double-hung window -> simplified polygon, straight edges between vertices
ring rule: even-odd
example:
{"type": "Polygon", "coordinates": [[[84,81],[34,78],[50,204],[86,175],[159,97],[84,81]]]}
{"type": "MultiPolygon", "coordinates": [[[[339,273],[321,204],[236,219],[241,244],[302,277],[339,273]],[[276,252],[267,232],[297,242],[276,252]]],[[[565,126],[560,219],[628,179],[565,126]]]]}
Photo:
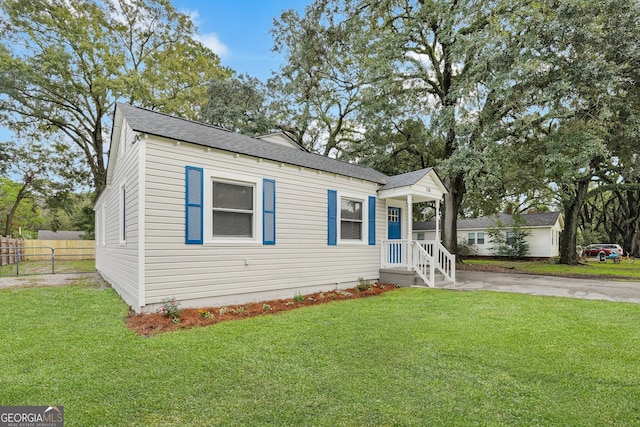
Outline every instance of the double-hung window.
{"type": "Polygon", "coordinates": [[[272,179],[234,173],[209,170],[194,166],[186,166],[185,230],[185,243],[205,245],[210,244],[253,244],[276,245],[276,181],[272,179]]]}
{"type": "Polygon", "coordinates": [[[470,245],[474,245],[475,243],[475,233],[468,233],[468,244],[470,245]]]}
{"type": "Polygon", "coordinates": [[[350,244],[353,243],[364,243],[372,246],[376,246],[376,196],[368,196],[361,198],[357,196],[345,195],[340,195],[337,190],[328,189],[327,209],[328,217],[327,228],[327,245],[334,246],[341,242],[350,244]]]}
{"type": "Polygon", "coordinates": [[[212,183],[212,234],[214,238],[218,237],[233,238],[251,238],[255,237],[254,222],[255,209],[254,200],[255,186],[251,184],[237,183],[225,181],[219,181],[214,179],[212,183]]]}
{"type": "Polygon", "coordinates": [[[345,198],[341,198],[340,235],[341,240],[350,240],[361,241],[363,237],[363,201],[345,198]]]}
{"type": "Polygon", "coordinates": [[[478,245],[482,245],[485,244],[485,233],[483,232],[478,232],[477,235],[477,243],[478,245]]]}

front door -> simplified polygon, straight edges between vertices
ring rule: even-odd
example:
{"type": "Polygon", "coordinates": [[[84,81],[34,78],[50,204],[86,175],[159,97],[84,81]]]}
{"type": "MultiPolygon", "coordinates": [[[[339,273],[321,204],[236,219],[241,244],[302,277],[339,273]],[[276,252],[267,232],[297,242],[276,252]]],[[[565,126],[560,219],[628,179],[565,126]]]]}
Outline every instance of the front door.
{"type": "MultiPolygon", "coordinates": [[[[401,239],[401,209],[396,207],[388,207],[388,240],[397,240],[401,239]]],[[[389,243],[389,259],[390,263],[402,263],[402,249],[401,244],[399,241],[397,244],[389,243]]]]}
{"type": "Polygon", "coordinates": [[[388,239],[390,240],[397,239],[401,239],[401,227],[400,223],[401,215],[401,209],[394,207],[388,207],[388,239]]]}

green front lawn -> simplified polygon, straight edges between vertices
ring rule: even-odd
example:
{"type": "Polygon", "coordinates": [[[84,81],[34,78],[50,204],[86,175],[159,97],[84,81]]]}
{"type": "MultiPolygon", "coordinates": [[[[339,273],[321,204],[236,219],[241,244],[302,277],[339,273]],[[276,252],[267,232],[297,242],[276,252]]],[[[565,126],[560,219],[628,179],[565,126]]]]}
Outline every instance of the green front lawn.
{"type": "Polygon", "coordinates": [[[596,276],[614,278],[629,280],[640,280],[640,260],[636,260],[633,264],[628,264],[623,261],[619,264],[614,264],[610,259],[605,263],[600,263],[594,258],[590,258],[577,265],[565,265],[557,264],[553,261],[517,261],[486,259],[465,259],[463,263],[475,266],[485,266],[500,267],[511,270],[515,273],[519,272],[546,275],[585,276],[596,276]]]}
{"type": "Polygon", "coordinates": [[[64,405],[67,426],[197,426],[210,425],[339,426],[424,425],[638,425],[640,410],[640,351],[640,305],[486,292],[457,292],[428,289],[402,289],[371,298],[334,303],[289,312],[165,334],[149,338],[140,337],[125,328],[127,308],[113,291],[86,282],[73,286],[0,290],[0,404],[5,405],[64,405]]]}

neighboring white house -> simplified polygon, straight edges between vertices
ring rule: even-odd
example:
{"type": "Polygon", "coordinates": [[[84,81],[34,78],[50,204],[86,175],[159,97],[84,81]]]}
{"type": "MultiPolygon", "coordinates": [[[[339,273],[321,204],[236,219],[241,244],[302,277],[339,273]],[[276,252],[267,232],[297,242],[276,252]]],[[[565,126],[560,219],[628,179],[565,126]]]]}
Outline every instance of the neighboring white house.
{"type": "MultiPolygon", "coordinates": [[[[551,212],[547,213],[534,213],[522,215],[527,225],[522,227],[532,233],[526,238],[529,245],[529,257],[549,258],[559,256],[559,239],[564,227],[564,222],[562,216],[559,212],[551,212]]],[[[458,220],[457,225],[457,233],[458,241],[463,240],[477,249],[477,255],[484,256],[489,256],[493,255],[491,251],[492,244],[487,233],[487,229],[496,227],[499,222],[507,228],[511,226],[512,215],[505,214],[493,216],[458,220]]],[[[415,222],[413,228],[413,240],[425,240],[434,239],[436,223],[432,222],[415,222]]],[[[505,230],[507,239],[511,231],[505,230]]]]}
{"type": "Polygon", "coordinates": [[[436,268],[450,279],[454,278],[453,259],[438,242],[420,246],[411,240],[411,215],[413,203],[434,201],[437,211],[446,189],[432,168],[392,177],[371,169],[311,153],[279,136],[253,138],[212,126],[181,119],[124,104],[118,104],[115,111],[105,189],[96,202],[96,265],[99,272],[135,311],[150,311],[166,299],[175,297],[185,307],[220,305],[289,297],[295,294],[355,286],[359,278],[374,280],[379,278],[381,269],[398,268],[415,271],[429,286],[433,286],[433,273],[436,268]]]}

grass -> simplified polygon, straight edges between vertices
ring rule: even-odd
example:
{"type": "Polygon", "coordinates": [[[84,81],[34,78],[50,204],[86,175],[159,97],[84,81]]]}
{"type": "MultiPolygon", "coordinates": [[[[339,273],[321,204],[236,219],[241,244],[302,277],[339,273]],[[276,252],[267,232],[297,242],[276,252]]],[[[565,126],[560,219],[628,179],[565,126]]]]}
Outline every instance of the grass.
{"type": "MultiPolygon", "coordinates": [[[[62,260],[56,259],[54,266],[55,273],[74,273],[95,272],[95,259],[85,260],[62,260]]],[[[39,260],[35,261],[21,261],[18,267],[19,275],[48,274],[52,272],[52,265],[51,260],[39,260]]],[[[11,264],[0,267],[0,277],[16,276],[16,264],[11,264]]]]}
{"type": "Polygon", "coordinates": [[[632,264],[628,264],[623,261],[619,264],[614,264],[610,259],[605,263],[601,263],[594,259],[588,259],[577,265],[565,265],[557,264],[552,261],[516,261],[484,259],[465,259],[464,264],[496,266],[510,269],[519,272],[547,275],[593,276],[631,280],[640,280],[640,259],[632,264]]]}
{"type": "Polygon", "coordinates": [[[401,289],[373,298],[333,303],[285,313],[164,334],[147,339],[134,334],[123,326],[128,309],[112,290],[87,282],[81,285],[0,290],[0,373],[2,405],[64,405],[67,426],[158,426],[247,425],[307,426],[452,425],[637,425],[640,421],[640,357],[636,344],[640,338],[640,305],[486,292],[456,292],[428,289],[401,289]]]}

